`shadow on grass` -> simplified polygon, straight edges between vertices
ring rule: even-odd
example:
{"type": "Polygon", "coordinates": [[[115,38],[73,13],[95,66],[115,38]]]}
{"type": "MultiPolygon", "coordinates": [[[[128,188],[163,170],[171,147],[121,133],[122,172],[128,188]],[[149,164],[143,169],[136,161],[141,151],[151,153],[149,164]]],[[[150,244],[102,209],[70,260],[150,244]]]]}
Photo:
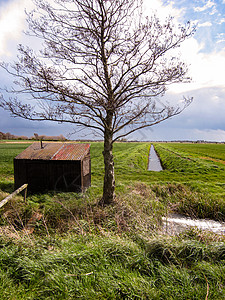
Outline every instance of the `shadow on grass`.
{"type": "Polygon", "coordinates": [[[14,183],[10,182],[0,182],[0,189],[5,192],[10,193],[12,193],[14,190],[14,183]]]}

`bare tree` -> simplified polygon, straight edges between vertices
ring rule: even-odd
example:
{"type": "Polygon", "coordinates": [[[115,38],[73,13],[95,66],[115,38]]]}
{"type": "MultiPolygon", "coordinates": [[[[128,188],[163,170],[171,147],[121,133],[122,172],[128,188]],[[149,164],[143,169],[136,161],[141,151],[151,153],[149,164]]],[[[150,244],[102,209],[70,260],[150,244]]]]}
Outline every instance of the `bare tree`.
{"type": "Polygon", "coordinates": [[[115,183],[114,176],[113,143],[118,139],[143,128],[151,126],[178,114],[190,103],[191,99],[184,99],[182,106],[173,107],[161,98],[169,84],[188,81],[186,65],[179,58],[172,55],[174,49],[178,47],[182,42],[194,33],[189,23],[183,26],[176,26],[171,17],[162,22],[154,14],[150,17],[145,17],[142,12],[142,4],[140,0],[53,0],[49,3],[42,0],[35,0],[36,9],[27,15],[30,35],[40,38],[43,42],[42,50],[36,53],[31,48],[19,45],[20,56],[17,62],[11,65],[1,63],[2,67],[15,77],[15,86],[10,92],[14,93],[15,97],[6,98],[2,96],[1,106],[16,116],[31,120],[48,120],[60,122],[67,122],[93,129],[101,133],[104,138],[104,149],[103,153],[105,168],[103,195],[103,203],[107,204],[113,202],[115,183]],[[18,92],[23,95],[22,103],[17,97],[18,92]]]}

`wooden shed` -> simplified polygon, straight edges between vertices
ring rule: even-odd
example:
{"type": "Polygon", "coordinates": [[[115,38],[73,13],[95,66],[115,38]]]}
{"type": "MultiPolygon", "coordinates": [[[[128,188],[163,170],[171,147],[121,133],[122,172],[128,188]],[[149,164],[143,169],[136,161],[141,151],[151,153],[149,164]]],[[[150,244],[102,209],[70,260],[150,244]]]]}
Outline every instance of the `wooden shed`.
{"type": "Polygon", "coordinates": [[[28,191],[32,192],[57,191],[63,191],[78,192],[83,191],[91,185],[91,171],[90,148],[90,144],[74,143],[45,143],[35,142],[16,157],[14,159],[14,171],[15,189],[28,182],[28,191]]]}

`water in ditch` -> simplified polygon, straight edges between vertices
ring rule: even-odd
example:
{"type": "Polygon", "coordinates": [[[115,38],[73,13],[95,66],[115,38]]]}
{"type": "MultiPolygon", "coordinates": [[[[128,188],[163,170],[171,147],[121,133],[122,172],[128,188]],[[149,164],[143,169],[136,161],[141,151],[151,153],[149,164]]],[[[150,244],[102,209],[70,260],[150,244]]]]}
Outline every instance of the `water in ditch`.
{"type": "MultiPolygon", "coordinates": [[[[163,232],[169,234],[177,234],[185,230],[192,228],[197,228],[201,230],[206,230],[219,234],[225,234],[225,222],[218,222],[213,220],[203,219],[194,219],[180,215],[176,214],[172,214],[174,215],[170,215],[167,217],[163,218],[163,232]]],[[[163,170],[160,160],[155,150],[153,145],[151,145],[149,155],[148,170],[151,171],[158,171],[158,172],[163,170]]]]}
{"type": "Polygon", "coordinates": [[[148,169],[150,171],[158,171],[158,172],[163,170],[160,160],[155,150],[153,145],[152,144],[150,150],[149,154],[148,169]]]}
{"type": "Polygon", "coordinates": [[[217,234],[225,234],[225,222],[218,222],[213,220],[203,219],[194,219],[180,215],[176,214],[172,215],[168,215],[170,216],[163,218],[163,232],[169,234],[176,234],[180,233],[185,230],[192,228],[196,228],[201,230],[205,230],[213,232],[217,234]]]}

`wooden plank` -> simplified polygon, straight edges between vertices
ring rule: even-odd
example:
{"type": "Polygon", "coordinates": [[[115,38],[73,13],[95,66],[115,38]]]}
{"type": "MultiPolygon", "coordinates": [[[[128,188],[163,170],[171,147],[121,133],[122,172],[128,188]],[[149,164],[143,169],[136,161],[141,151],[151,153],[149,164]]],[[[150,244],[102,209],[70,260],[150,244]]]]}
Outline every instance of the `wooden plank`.
{"type": "Polygon", "coordinates": [[[27,188],[28,184],[25,184],[23,185],[15,191],[0,202],[0,208],[3,206],[11,199],[16,195],[22,191],[27,188]]]}

